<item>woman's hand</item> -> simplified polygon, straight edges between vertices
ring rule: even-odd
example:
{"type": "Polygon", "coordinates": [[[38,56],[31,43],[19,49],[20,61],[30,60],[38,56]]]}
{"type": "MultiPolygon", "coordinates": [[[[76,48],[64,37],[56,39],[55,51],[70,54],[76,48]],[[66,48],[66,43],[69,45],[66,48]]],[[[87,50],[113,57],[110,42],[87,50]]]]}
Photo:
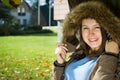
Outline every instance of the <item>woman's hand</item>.
{"type": "Polygon", "coordinates": [[[106,43],[105,50],[106,52],[115,53],[113,54],[118,54],[119,52],[119,48],[118,44],[114,41],[107,41],[106,43]]]}
{"type": "Polygon", "coordinates": [[[65,62],[66,54],[68,50],[66,47],[68,45],[61,43],[57,43],[57,48],[56,46],[55,53],[57,58],[57,62],[60,64],[63,64],[65,62]]]}

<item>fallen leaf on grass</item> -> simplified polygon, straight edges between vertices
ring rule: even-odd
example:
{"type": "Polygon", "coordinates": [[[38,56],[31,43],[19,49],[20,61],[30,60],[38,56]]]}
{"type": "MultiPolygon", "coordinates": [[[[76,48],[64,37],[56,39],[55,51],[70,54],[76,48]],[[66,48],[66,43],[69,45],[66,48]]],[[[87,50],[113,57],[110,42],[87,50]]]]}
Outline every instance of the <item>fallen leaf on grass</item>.
{"type": "Polygon", "coordinates": [[[41,72],[39,72],[35,75],[38,77],[46,77],[47,75],[41,72]]]}

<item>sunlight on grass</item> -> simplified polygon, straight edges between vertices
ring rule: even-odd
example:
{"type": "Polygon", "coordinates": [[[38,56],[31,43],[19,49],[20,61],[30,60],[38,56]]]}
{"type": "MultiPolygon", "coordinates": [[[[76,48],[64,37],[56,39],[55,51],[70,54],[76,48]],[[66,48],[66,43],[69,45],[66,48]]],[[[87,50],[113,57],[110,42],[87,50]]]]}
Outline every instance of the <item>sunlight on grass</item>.
{"type": "Polygon", "coordinates": [[[48,34],[44,36],[44,34],[37,34],[37,35],[19,36],[6,36],[0,37],[0,80],[50,80],[51,76],[51,74],[52,64],[55,59],[54,55],[54,51],[57,40],[57,35],[48,34]]]}

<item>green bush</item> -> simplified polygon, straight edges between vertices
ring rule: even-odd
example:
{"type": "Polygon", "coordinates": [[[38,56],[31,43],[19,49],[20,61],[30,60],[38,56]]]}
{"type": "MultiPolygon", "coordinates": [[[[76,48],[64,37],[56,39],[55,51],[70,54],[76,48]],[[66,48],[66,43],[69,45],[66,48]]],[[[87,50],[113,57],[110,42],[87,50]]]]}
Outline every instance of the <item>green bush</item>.
{"type": "Polygon", "coordinates": [[[23,35],[30,34],[43,33],[54,33],[52,30],[48,29],[42,29],[42,26],[38,25],[26,26],[20,26],[20,25],[16,23],[17,24],[8,25],[10,26],[5,25],[1,25],[0,28],[0,36],[11,35],[23,35]]]}
{"type": "Polygon", "coordinates": [[[42,30],[42,26],[38,25],[31,25],[33,26],[28,26],[24,27],[24,31],[37,31],[37,32],[42,30]]]}
{"type": "Polygon", "coordinates": [[[53,33],[53,31],[49,29],[45,29],[40,32],[42,33],[53,33]]]}
{"type": "Polygon", "coordinates": [[[10,35],[13,29],[12,27],[8,26],[1,25],[0,28],[0,36],[9,35],[10,35]]]}
{"type": "Polygon", "coordinates": [[[12,29],[12,30],[10,34],[11,35],[22,35],[26,33],[22,30],[23,27],[16,23],[15,23],[10,26],[12,29]]]}
{"type": "Polygon", "coordinates": [[[13,31],[9,34],[12,35],[22,35],[26,34],[25,31],[16,29],[12,30],[13,31]]]}
{"type": "Polygon", "coordinates": [[[11,23],[11,27],[18,30],[19,29],[22,27],[17,23],[13,23],[12,25],[11,23]]]}
{"type": "Polygon", "coordinates": [[[21,31],[21,26],[20,26],[16,24],[14,25],[1,25],[0,28],[0,36],[13,35],[21,35],[26,33],[22,30],[21,31]]]}

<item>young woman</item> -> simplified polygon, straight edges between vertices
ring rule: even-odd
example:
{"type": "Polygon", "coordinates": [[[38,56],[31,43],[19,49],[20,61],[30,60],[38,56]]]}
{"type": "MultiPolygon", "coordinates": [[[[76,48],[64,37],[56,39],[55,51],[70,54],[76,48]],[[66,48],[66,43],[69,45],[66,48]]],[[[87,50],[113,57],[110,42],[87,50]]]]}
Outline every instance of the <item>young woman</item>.
{"type": "Polygon", "coordinates": [[[62,43],[58,43],[55,52],[57,60],[54,62],[53,75],[52,80],[120,80],[120,72],[118,69],[119,66],[120,68],[120,65],[118,65],[118,61],[120,48],[120,23],[119,19],[112,14],[109,9],[106,8],[101,2],[93,1],[88,1],[90,2],[85,2],[80,4],[74,8],[64,21],[63,26],[63,39],[62,43]],[[66,60],[66,56],[69,51],[69,53],[71,52],[70,58],[67,62],[66,60]]]}

